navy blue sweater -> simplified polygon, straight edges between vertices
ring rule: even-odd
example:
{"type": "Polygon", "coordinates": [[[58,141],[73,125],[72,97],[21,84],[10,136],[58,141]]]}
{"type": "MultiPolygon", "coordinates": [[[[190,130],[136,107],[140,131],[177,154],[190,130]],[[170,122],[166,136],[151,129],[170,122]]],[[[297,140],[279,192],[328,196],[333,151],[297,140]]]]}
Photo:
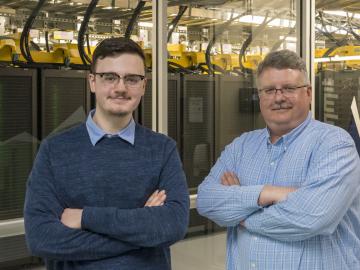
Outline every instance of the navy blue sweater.
{"type": "Polygon", "coordinates": [[[74,128],[44,141],[40,148],[27,184],[27,188],[24,212],[26,238],[31,254],[44,258],[49,269],[146,269],[167,270],[171,268],[169,246],[184,237],[187,229],[189,209],[189,197],[185,177],[177,151],[175,142],[169,138],[138,125],[135,131],[135,143],[132,145],[118,137],[104,138],[93,147],[84,123],[74,128]],[[82,229],[72,229],[63,225],[60,220],[64,208],[83,208],[82,229]],[[145,202],[156,189],[165,190],[167,195],[165,205],[157,207],[144,207],[145,202]]]}

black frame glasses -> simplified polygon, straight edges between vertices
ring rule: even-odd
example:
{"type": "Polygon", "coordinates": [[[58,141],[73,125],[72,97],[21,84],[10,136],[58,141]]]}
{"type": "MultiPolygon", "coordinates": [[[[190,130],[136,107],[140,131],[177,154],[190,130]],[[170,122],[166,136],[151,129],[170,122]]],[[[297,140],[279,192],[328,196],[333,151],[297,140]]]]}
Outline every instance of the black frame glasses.
{"type": "Polygon", "coordinates": [[[279,90],[283,96],[284,95],[286,97],[294,97],[296,94],[298,89],[304,88],[305,87],[309,87],[308,83],[304,85],[296,86],[286,86],[279,88],[268,88],[258,89],[259,96],[267,98],[274,98],[279,90]]]}
{"type": "Polygon", "coordinates": [[[117,85],[120,81],[122,79],[125,86],[135,88],[140,86],[142,81],[144,81],[145,77],[144,75],[136,74],[132,74],[120,75],[114,72],[96,72],[91,74],[96,75],[97,75],[101,77],[103,83],[112,86],[117,85]]]}

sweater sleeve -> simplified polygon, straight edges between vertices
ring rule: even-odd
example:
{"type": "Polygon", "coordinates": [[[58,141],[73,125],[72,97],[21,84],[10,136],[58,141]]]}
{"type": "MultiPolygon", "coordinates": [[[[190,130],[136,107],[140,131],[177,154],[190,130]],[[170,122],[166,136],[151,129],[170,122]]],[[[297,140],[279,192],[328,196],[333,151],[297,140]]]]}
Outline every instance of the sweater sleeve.
{"type": "Polygon", "coordinates": [[[159,189],[166,191],[167,198],[164,206],[152,207],[146,207],[131,209],[121,209],[113,207],[84,207],[82,219],[82,228],[97,233],[103,234],[120,240],[125,241],[137,246],[148,247],[169,246],[175,242],[183,238],[186,232],[188,224],[189,206],[189,196],[185,177],[175,143],[169,140],[165,148],[162,169],[160,174],[159,189]]]}
{"type": "Polygon", "coordinates": [[[126,252],[140,248],[131,244],[96,233],[83,230],[69,228],[62,224],[60,220],[61,216],[65,207],[64,203],[59,198],[56,188],[55,180],[52,173],[51,163],[49,156],[49,145],[45,140],[40,148],[27,184],[24,212],[25,229],[27,244],[31,253],[36,256],[43,257],[48,259],[77,261],[86,260],[95,260],[119,255],[126,252]]]}

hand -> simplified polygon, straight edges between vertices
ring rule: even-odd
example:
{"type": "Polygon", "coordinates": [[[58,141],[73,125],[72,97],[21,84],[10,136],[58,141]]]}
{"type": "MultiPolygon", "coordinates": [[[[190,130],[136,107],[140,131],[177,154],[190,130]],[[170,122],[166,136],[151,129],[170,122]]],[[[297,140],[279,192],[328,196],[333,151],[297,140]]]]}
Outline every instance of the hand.
{"type": "Polygon", "coordinates": [[[166,199],[166,195],[165,190],[160,191],[160,193],[157,189],[149,198],[146,203],[145,206],[146,207],[162,206],[164,203],[166,199]]]}
{"type": "Polygon", "coordinates": [[[81,222],[83,209],[76,209],[66,208],[62,214],[61,218],[61,222],[66,226],[70,228],[77,229],[81,229],[81,222]]]}
{"type": "Polygon", "coordinates": [[[221,184],[226,186],[239,185],[240,185],[240,182],[238,178],[235,173],[231,172],[226,172],[222,175],[221,180],[221,184]]]}
{"type": "Polygon", "coordinates": [[[278,203],[286,199],[289,193],[296,191],[297,189],[293,187],[285,187],[277,186],[265,185],[262,190],[259,196],[258,203],[258,205],[263,206],[265,206],[278,203]]]}

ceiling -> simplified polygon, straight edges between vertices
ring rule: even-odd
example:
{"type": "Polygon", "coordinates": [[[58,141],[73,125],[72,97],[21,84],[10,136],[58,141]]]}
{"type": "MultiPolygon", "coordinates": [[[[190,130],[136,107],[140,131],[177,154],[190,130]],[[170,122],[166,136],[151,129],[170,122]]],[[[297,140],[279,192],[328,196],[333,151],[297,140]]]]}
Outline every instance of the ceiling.
{"type": "MultiPolygon", "coordinates": [[[[184,5],[189,7],[181,19],[179,25],[195,26],[207,26],[221,24],[229,18],[224,15],[233,12],[236,14],[240,14],[245,11],[249,11],[249,14],[265,16],[268,12],[273,17],[294,19],[294,13],[296,0],[190,0],[168,0],[168,23],[177,15],[179,5],[184,5]]],[[[114,19],[123,19],[128,21],[139,1],[137,0],[100,0],[90,18],[100,21],[108,22],[114,19]]],[[[47,0],[41,10],[43,16],[66,18],[75,20],[77,16],[83,16],[91,0],[47,0]]],[[[317,10],[340,10],[350,12],[356,12],[360,14],[360,0],[318,0],[315,2],[317,10]]],[[[39,0],[0,0],[0,12],[5,8],[11,10],[17,14],[29,14],[36,6],[39,0]]],[[[146,4],[140,16],[141,21],[151,22],[152,18],[152,0],[146,0],[146,4]]],[[[336,18],[329,16],[328,20],[336,20],[336,18]]],[[[238,25],[238,22],[234,22],[233,25],[238,25]]],[[[242,24],[245,28],[247,24],[242,24]]]]}

